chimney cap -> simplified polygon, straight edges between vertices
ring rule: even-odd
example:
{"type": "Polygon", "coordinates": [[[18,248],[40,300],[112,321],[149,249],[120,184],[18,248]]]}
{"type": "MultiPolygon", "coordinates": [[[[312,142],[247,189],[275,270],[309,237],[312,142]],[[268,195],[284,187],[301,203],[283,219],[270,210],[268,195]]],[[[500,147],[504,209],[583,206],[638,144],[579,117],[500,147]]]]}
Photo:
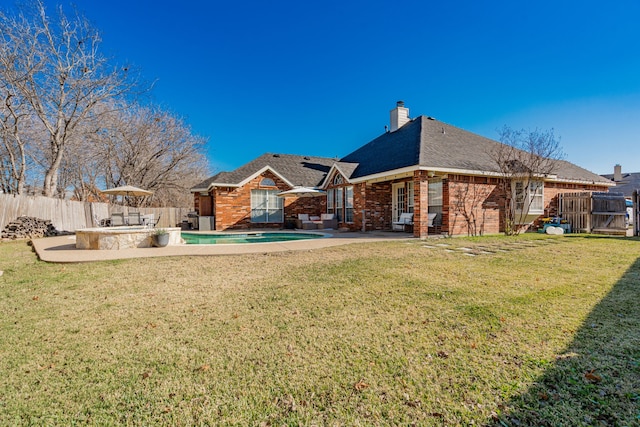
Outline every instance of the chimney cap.
{"type": "Polygon", "coordinates": [[[403,107],[405,106],[404,101],[400,100],[398,102],[397,100],[397,104],[396,102],[397,107],[403,107]]]}

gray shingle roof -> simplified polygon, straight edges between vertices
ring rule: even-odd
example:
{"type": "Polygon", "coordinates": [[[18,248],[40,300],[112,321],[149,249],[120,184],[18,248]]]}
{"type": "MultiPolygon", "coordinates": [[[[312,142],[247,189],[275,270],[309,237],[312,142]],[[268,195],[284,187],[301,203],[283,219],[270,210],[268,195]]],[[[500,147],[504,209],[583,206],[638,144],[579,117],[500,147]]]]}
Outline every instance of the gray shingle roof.
{"type": "MultiPolygon", "coordinates": [[[[431,169],[469,171],[474,173],[491,172],[498,172],[496,164],[490,155],[501,143],[425,116],[421,116],[414,119],[396,131],[383,134],[339,160],[333,158],[267,153],[242,166],[231,172],[221,172],[194,186],[193,191],[208,189],[213,184],[235,186],[267,166],[295,185],[315,187],[321,184],[332,165],[336,165],[350,180],[404,168],[423,167],[431,169]]],[[[606,185],[612,181],[569,162],[559,160],[555,173],[560,180],[592,182],[606,185]]]]}
{"type": "MultiPolygon", "coordinates": [[[[437,169],[449,169],[479,172],[497,172],[496,164],[490,155],[501,143],[464,130],[425,116],[419,116],[396,131],[386,133],[342,158],[340,162],[359,163],[349,178],[353,179],[403,168],[419,166],[437,169]]],[[[557,161],[558,167],[555,172],[559,179],[607,183],[607,180],[596,174],[566,161],[557,161]]]]}
{"type": "Polygon", "coordinates": [[[221,172],[194,186],[192,190],[208,189],[211,184],[217,184],[234,186],[261,170],[267,166],[282,176],[294,185],[298,185],[312,187],[318,186],[322,181],[331,167],[336,162],[335,158],[316,157],[297,155],[267,153],[230,172],[221,172]]]}
{"type": "MultiPolygon", "coordinates": [[[[618,192],[622,193],[626,197],[632,197],[635,190],[640,191],[640,173],[636,172],[637,173],[622,173],[622,180],[615,182],[616,186],[611,188],[610,191],[618,192]]],[[[614,183],[614,174],[606,174],[601,176],[614,183]]]]}

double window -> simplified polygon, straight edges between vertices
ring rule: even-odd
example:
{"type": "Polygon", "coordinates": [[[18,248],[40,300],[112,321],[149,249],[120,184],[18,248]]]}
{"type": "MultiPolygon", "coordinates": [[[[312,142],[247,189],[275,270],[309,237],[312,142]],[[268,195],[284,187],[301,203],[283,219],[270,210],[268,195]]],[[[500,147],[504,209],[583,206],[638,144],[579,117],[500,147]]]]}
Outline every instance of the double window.
{"type": "Polygon", "coordinates": [[[279,190],[269,190],[255,189],[251,191],[251,223],[281,223],[284,221],[283,208],[284,205],[282,197],[278,197],[279,190]]]}
{"type": "Polygon", "coordinates": [[[329,189],[327,192],[327,213],[332,213],[336,215],[338,222],[353,223],[353,217],[354,204],[353,199],[353,186],[347,186],[345,187],[341,187],[329,189]]]}
{"type": "Polygon", "coordinates": [[[430,179],[428,185],[428,213],[434,214],[435,212],[436,216],[435,225],[440,225],[442,220],[443,210],[443,184],[442,180],[438,179],[430,179]]]}
{"type": "Polygon", "coordinates": [[[512,185],[514,207],[516,212],[528,214],[544,214],[544,183],[541,181],[534,181],[528,180],[526,181],[514,181],[512,185]]]}

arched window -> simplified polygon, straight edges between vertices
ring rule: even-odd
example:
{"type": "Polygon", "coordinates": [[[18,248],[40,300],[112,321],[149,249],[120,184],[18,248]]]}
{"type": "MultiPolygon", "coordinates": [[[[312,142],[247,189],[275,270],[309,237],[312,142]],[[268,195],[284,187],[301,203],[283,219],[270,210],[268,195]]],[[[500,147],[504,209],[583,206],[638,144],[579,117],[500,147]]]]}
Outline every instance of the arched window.
{"type": "Polygon", "coordinates": [[[268,187],[268,186],[272,187],[276,186],[276,185],[273,179],[267,178],[263,178],[260,183],[260,186],[268,187]]]}
{"type": "Polygon", "coordinates": [[[333,182],[334,185],[339,185],[343,184],[344,181],[342,175],[338,174],[337,173],[334,177],[333,182]]]}

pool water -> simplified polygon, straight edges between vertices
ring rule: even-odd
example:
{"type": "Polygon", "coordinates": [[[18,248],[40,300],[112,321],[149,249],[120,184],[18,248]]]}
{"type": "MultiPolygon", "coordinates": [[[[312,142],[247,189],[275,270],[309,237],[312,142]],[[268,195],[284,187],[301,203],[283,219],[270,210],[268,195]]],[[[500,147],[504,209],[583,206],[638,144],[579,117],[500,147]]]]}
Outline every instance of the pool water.
{"type": "Polygon", "coordinates": [[[268,232],[235,233],[223,234],[199,234],[184,232],[180,234],[187,244],[232,244],[255,243],[281,242],[321,238],[325,236],[320,234],[304,233],[290,233],[268,232]]]}

